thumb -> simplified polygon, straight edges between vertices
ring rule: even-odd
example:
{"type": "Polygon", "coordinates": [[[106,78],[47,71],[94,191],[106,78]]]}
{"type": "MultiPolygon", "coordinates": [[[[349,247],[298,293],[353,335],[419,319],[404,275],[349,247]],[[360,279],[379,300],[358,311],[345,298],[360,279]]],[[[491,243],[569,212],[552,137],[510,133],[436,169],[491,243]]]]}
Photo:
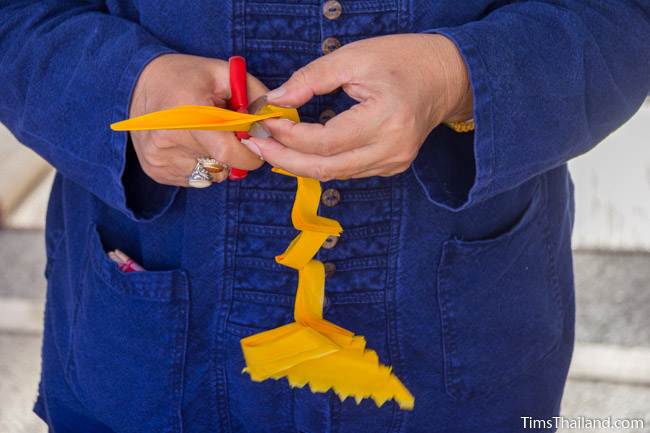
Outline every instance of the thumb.
{"type": "Polygon", "coordinates": [[[349,81],[348,77],[349,75],[348,69],[342,60],[344,56],[337,56],[338,53],[330,53],[310,63],[294,72],[291,76],[289,80],[267,94],[268,102],[276,105],[288,107],[298,107],[303,105],[309,101],[313,96],[328,94],[349,81]]]}

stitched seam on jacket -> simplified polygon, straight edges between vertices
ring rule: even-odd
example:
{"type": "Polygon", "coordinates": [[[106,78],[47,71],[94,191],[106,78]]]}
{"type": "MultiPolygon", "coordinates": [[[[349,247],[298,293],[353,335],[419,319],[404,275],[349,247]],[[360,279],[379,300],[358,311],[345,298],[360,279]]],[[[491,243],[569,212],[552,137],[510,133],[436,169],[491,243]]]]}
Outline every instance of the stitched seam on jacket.
{"type": "MultiPolygon", "coordinates": [[[[396,278],[398,261],[400,250],[400,236],[402,225],[403,193],[404,189],[404,175],[400,174],[391,178],[390,223],[391,234],[386,254],[387,259],[386,268],[386,279],[384,303],[386,317],[387,347],[391,365],[399,370],[404,365],[399,344],[400,340],[396,309],[397,299],[397,282],[396,278]]],[[[404,422],[405,413],[394,404],[389,432],[396,433],[401,432],[404,422]]],[[[408,379],[406,372],[402,370],[402,380],[408,379]]],[[[407,381],[404,386],[409,386],[407,381]]]]}
{"type": "MultiPolygon", "coordinates": [[[[260,224],[250,223],[239,223],[239,233],[257,235],[263,237],[275,237],[279,236],[288,237],[297,235],[297,230],[292,226],[280,226],[260,224]]],[[[352,240],[364,240],[370,237],[390,235],[390,223],[374,223],[369,225],[350,228],[347,225],[345,230],[341,235],[341,239],[352,240]]]]}
{"type": "Polygon", "coordinates": [[[273,51],[288,51],[296,53],[312,54],[316,45],[320,45],[320,41],[288,40],[271,40],[251,38],[247,38],[245,42],[245,47],[252,50],[273,51]]]}
{"type": "MultiPolygon", "coordinates": [[[[239,301],[256,303],[260,305],[273,305],[290,307],[294,305],[295,300],[295,296],[269,292],[263,292],[259,291],[254,288],[238,289],[233,292],[233,300],[239,301]]],[[[333,292],[327,291],[326,296],[332,305],[369,304],[381,303],[385,301],[384,290],[370,290],[372,291],[354,292],[333,292]]]]}
{"type": "MultiPolygon", "coordinates": [[[[386,255],[380,255],[376,256],[362,257],[331,261],[336,264],[336,272],[357,271],[361,271],[375,269],[385,269],[387,262],[386,255]]],[[[246,256],[237,256],[237,265],[244,268],[255,269],[261,269],[286,273],[286,267],[277,264],[273,258],[265,258],[246,256]]]]}
{"type": "Polygon", "coordinates": [[[548,174],[541,176],[543,185],[543,205],[544,219],[543,224],[541,221],[543,234],[545,241],[548,264],[547,265],[550,279],[553,298],[558,309],[558,331],[561,333],[564,323],[565,313],[560,291],[559,279],[555,257],[553,253],[553,247],[557,247],[552,239],[550,227],[550,217],[547,205],[548,197],[548,174]]]}
{"type": "MultiPolygon", "coordinates": [[[[261,200],[293,202],[295,197],[295,191],[289,191],[274,189],[243,188],[240,188],[240,197],[241,201],[257,201],[261,200]]],[[[391,200],[391,192],[389,188],[374,188],[372,189],[339,189],[342,197],[342,202],[369,202],[391,200]]]]}

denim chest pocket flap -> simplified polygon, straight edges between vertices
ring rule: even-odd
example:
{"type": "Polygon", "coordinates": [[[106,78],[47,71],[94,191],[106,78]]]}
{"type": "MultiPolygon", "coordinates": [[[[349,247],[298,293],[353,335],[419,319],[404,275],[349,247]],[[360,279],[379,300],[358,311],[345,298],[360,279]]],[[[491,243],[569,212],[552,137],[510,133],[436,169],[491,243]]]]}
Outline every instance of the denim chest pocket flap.
{"type": "Polygon", "coordinates": [[[182,385],[188,314],[188,279],[185,270],[151,271],[124,273],[107,256],[97,228],[93,226],[90,231],[87,248],[88,260],[82,275],[81,288],[72,331],[72,349],[67,373],[71,383],[81,401],[104,423],[117,431],[129,432],[134,426],[129,424],[129,419],[147,420],[147,431],[181,431],[180,406],[182,402],[182,385]]]}
{"type": "Polygon", "coordinates": [[[445,366],[445,384],[448,394],[460,400],[486,396],[496,389],[543,362],[544,358],[557,349],[562,333],[562,309],[554,264],[549,248],[548,223],[546,216],[546,190],[544,181],[540,181],[528,206],[515,224],[508,231],[493,238],[471,241],[453,239],[444,243],[438,275],[438,295],[442,325],[445,366]]]}

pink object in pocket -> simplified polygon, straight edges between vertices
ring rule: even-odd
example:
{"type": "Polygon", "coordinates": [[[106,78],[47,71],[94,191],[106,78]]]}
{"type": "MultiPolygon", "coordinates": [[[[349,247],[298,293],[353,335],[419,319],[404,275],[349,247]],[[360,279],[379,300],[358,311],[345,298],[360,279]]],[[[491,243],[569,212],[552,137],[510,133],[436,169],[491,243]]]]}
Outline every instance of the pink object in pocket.
{"type": "Polygon", "coordinates": [[[146,270],[140,265],[120,250],[117,249],[108,253],[109,258],[116,263],[121,271],[126,273],[133,272],[140,272],[146,270]]]}

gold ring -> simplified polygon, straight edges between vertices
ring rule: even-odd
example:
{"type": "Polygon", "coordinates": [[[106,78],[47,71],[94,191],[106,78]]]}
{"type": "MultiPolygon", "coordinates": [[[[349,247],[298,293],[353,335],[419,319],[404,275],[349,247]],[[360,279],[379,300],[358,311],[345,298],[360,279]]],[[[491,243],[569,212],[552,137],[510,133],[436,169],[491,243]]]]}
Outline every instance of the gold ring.
{"type": "Polygon", "coordinates": [[[212,176],[212,182],[217,183],[221,183],[228,179],[229,175],[229,170],[228,170],[217,173],[212,176]]]}
{"type": "Polygon", "coordinates": [[[207,157],[203,157],[197,159],[203,168],[208,172],[212,174],[217,174],[229,170],[229,165],[218,161],[213,158],[207,157]]]}

